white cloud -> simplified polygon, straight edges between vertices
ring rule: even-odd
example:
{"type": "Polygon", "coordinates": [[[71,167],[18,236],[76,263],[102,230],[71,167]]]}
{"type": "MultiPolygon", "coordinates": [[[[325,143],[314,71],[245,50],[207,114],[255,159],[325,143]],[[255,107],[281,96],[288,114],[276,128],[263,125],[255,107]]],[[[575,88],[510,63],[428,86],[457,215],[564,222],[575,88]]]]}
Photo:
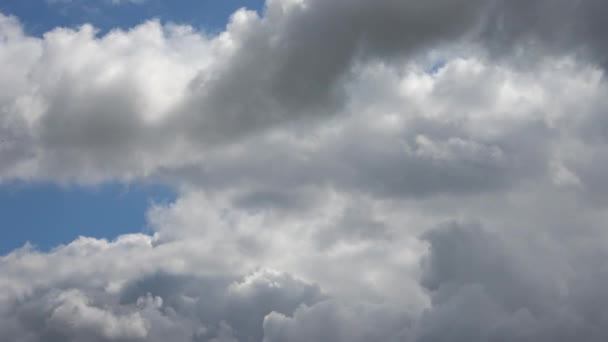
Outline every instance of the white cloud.
{"type": "Polygon", "coordinates": [[[44,253],[29,245],[0,258],[0,333],[11,341],[475,341],[600,341],[606,339],[605,297],[606,218],[608,148],[605,112],[606,105],[601,15],[608,7],[590,0],[573,9],[564,1],[554,3],[538,0],[520,3],[469,0],[413,2],[375,1],[269,0],[263,14],[245,10],[236,11],[224,32],[211,36],[186,26],[147,22],[128,30],[99,35],[89,24],[76,29],[56,28],[40,38],[25,35],[18,20],[0,14],[0,181],[41,181],[87,185],[108,182],[158,182],[177,188],[180,196],[174,203],[151,206],[147,214],[150,233],[127,235],[111,241],[83,237],[44,253]]]}

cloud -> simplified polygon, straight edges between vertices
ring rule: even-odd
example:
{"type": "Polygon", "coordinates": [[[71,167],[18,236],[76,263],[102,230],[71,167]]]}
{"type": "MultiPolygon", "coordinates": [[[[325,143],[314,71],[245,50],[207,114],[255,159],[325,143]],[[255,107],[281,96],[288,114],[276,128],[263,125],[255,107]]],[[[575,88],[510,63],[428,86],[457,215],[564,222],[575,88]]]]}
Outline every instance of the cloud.
{"type": "Polygon", "coordinates": [[[606,49],[605,42],[600,38],[606,29],[606,24],[601,18],[605,15],[608,8],[602,1],[588,0],[576,2],[566,1],[501,1],[494,2],[482,32],[481,38],[498,54],[508,53],[509,47],[522,45],[534,53],[544,50],[549,53],[558,54],[568,54],[575,53],[605,67],[606,63],[605,53],[606,49]]]}
{"type": "Polygon", "coordinates": [[[113,241],[82,237],[46,252],[27,245],[0,258],[0,333],[10,341],[414,341],[604,341],[607,336],[605,278],[607,180],[605,48],[602,38],[604,5],[599,1],[450,1],[268,0],[262,14],[242,9],[233,14],[224,31],[212,35],[184,25],[148,21],[132,28],[99,34],[94,27],[57,28],[37,38],[26,34],[17,18],[0,16],[0,182],[52,182],[85,186],[116,182],[163,183],[180,193],[174,203],[150,205],[147,232],[122,236],[113,241]]]}
{"type": "MultiPolygon", "coordinates": [[[[96,182],[116,178],[128,180],[144,176],[160,168],[174,168],[184,164],[198,163],[217,142],[224,144],[260,130],[323,113],[337,111],[345,100],[340,79],[344,78],[360,53],[382,56],[416,48],[437,36],[437,26],[408,20],[410,8],[388,2],[379,3],[369,19],[361,14],[368,12],[367,3],[355,4],[337,3],[329,6],[320,1],[307,4],[285,1],[272,1],[267,4],[264,16],[260,18],[255,12],[240,10],[234,14],[225,32],[211,38],[182,26],[162,26],[157,22],[148,22],[129,31],[115,31],[97,38],[94,28],[86,25],[76,30],[58,29],[48,33],[41,39],[33,39],[29,53],[33,59],[21,61],[23,72],[11,77],[25,84],[5,103],[13,118],[12,136],[28,130],[13,138],[23,148],[22,159],[10,162],[18,169],[8,171],[8,178],[38,178],[38,172],[57,178],[68,169],[76,169],[78,174],[66,176],[84,182],[96,182]],[[412,37],[405,42],[385,33],[395,29],[412,31],[412,37]],[[331,22],[347,24],[352,21],[361,21],[359,30],[336,30],[331,22]],[[189,161],[167,157],[176,153],[192,156],[189,161]],[[319,49],[327,52],[314,58],[308,55],[319,49]],[[392,21],[380,20],[388,13],[394,13],[392,21]],[[340,19],[335,21],[324,20],[333,13],[340,19]],[[36,145],[45,146],[41,154],[35,153],[36,145]]],[[[465,15],[473,6],[448,3],[420,8],[432,15],[442,16],[454,6],[465,15]]],[[[7,53],[12,58],[12,46],[26,37],[15,20],[6,18],[11,24],[7,53]]],[[[467,21],[451,15],[444,31],[449,32],[467,21]]]]}
{"type": "MultiPolygon", "coordinates": [[[[2,261],[3,272],[10,276],[2,281],[3,296],[0,300],[3,308],[1,330],[16,341],[86,341],[162,341],[170,337],[178,341],[206,341],[226,335],[239,340],[262,340],[262,321],[267,314],[274,312],[290,315],[299,305],[312,305],[326,298],[319,287],[280,272],[269,270],[260,270],[240,276],[226,272],[217,274],[197,275],[194,264],[181,268],[174,249],[170,254],[171,264],[163,266],[149,259],[151,269],[135,271],[147,257],[163,258],[163,248],[185,248],[177,245],[152,248],[134,242],[146,239],[145,236],[125,236],[118,241],[108,242],[90,239],[59,248],[47,254],[24,250],[5,257],[2,261]],[[11,269],[41,276],[38,282],[21,282],[25,278],[11,273],[11,269]],[[45,274],[35,261],[59,267],[45,274]],[[132,261],[133,269],[121,261],[126,252],[132,261]],[[78,252],[83,264],[68,262],[78,252]],[[98,271],[105,267],[107,273],[98,271]]],[[[186,248],[194,252],[193,246],[186,248]]]]}
{"type": "Polygon", "coordinates": [[[354,62],[362,57],[390,56],[399,53],[412,54],[423,45],[455,35],[467,28],[476,8],[477,1],[435,1],[424,6],[406,2],[399,4],[392,1],[377,1],[372,5],[365,1],[335,1],[331,3],[320,1],[267,1],[264,17],[259,17],[255,12],[242,10],[236,12],[226,30],[219,39],[227,45],[226,63],[214,73],[201,72],[193,84],[195,97],[185,103],[185,113],[205,111],[209,115],[197,115],[186,121],[202,138],[215,140],[269,126],[284,121],[330,113],[339,108],[343,101],[343,79],[354,62]],[[425,20],[417,20],[419,10],[434,21],[437,25],[425,20]]]}
{"type": "MultiPolygon", "coordinates": [[[[580,286],[580,282],[594,272],[580,265],[560,265],[564,260],[553,260],[553,264],[544,260],[542,270],[536,258],[542,251],[527,251],[521,248],[525,244],[518,240],[517,247],[512,247],[499,235],[487,232],[476,227],[458,227],[432,232],[427,237],[431,244],[431,253],[425,264],[422,284],[430,290],[433,307],[422,316],[416,333],[418,341],[483,340],[518,341],[567,341],[578,338],[587,341],[602,340],[608,333],[603,326],[605,317],[580,302],[581,298],[589,296],[603,298],[597,290],[580,286]],[[568,272],[559,269],[571,267],[568,272]]],[[[603,271],[591,276],[596,279],[606,277],[603,271]]],[[[599,246],[588,245],[592,250],[599,246]]]]}
{"type": "MultiPolygon", "coordinates": [[[[137,244],[146,236],[126,236],[115,242],[92,240],[77,242],[48,253],[24,250],[14,252],[1,260],[3,293],[0,330],[15,341],[54,340],[81,341],[160,341],[171,336],[178,341],[236,340],[279,341],[365,341],[372,339],[387,341],[484,341],[490,339],[509,341],[600,340],[607,334],[603,311],[605,291],[601,285],[606,275],[581,259],[583,249],[598,257],[605,254],[602,243],[592,242],[565,252],[564,246],[572,245],[572,239],[544,244],[533,235],[530,242],[509,232],[493,232],[474,224],[450,223],[434,228],[423,236],[429,247],[428,253],[421,251],[416,258],[420,263],[419,287],[427,292],[430,301],[418,309],[406,304],[414,293],[404,290],[403,283],[389,282],[395,293],[384,293],[381,300],[344,294],[343,285],[330,291],[286,273],[265,269],[242,274],[228,270],[210,273],[197,262],[203,255],[193,256],[200,247],[200,243],[189,245],[177,241],[154,246],[137,244]],[[9,294],[6,286],[18,282],[19,293],[9,294]],[[78,252],[80,263],[65,261],[73,258],[78,252]],[[30,274],[38,275],[37,282],[31,282],[30,274]],[[131,262],[125,265],[125,252],[131,262]]],[[[327,252],[324,264],[315,264],[316,269],[330,268],[341,261],[327,252]]],[[[331,280],[316,277],[331,289],[331,280]]],[[[364,273],[360,267],[356,278],[361,280],[364,273]]],[[[417,278],[402,271],[401,277],[417,278]]],[[[272,250],[279,246],[267,245],[272,250]]],[[[379,272],[395,272],[388,269],[379,272]]]]}
{"type": "Polygon", "coordinates": [[[411,318],[404,312],[395,311],[387,306],[362,305],[356,306],[331,301],[318,304],[312,307],[302,307],[295,312],[292,318],[277,313],[273,313],[267,316],[264,322],[265,342],[284,341],[292,341],[296,342],[303,341],[367,341],[371,340],[392,341],[399,341],[404,339],[403,334],[411,324],[411,318]]]}
{"type": "MultiPolygon", "coordinates": [[[[603,86],[594,67],[569,63],[567,58],[548,58],[531,70],[512,69],[511,64],[496,64],[476,50],[469,56],[453,56],[432,74],[424,68],[434,57],[425,55],[426,50],[467,32],[484,6],[467,0],[460,4],[396,5],[389,1],[375,4],[269,1],[263,16],[242,9],[234,14],[225,32],[210,37],[189,27],[147,22],[128,31],[116,30],[100,37],[92,26],[50,31],[42,39],[25,36],[16,20],[4,16],[4,58],[15,67],[5,71],[6,89],[3,108],[2,180],[26,179],[84,183],[154,179],[172,182],[202,183],[210,187],[243,181],[307,185],[330,184],[348,188],[357,187],[382,195],[415,196],[500,189],[558,162],[545,160],[553,147],[552,132],[568,128],[561,107],[582,113],[579,124],[598,130],[587,102],[576,102],[582,97],[601,107],[603,86]],[[409,18],[412,9],[432,16],[449,17],[442,28],[409,18]],[[561,96],[559,105],[551,103],[552,83],[568,82],[568,89],[578,89],[561,96]],[[287,166],[271,175],[262,170],[271,161],[287,166]],[[390,36],[392,31],[411,31],[411,40],[390,36]],[[332,25],[346,22],[358,29],[341,32],[332,25]],[[325,51],[317,57],[307,56],[314,51],[325,51]],[[348,43],[350,47],[335,46],[334,42],[348,43]],[[324,19],[335,12],[335,20],[324,19]]],[[[277,194],[276,189],[256,189],[258,193],[277,194]]]]}

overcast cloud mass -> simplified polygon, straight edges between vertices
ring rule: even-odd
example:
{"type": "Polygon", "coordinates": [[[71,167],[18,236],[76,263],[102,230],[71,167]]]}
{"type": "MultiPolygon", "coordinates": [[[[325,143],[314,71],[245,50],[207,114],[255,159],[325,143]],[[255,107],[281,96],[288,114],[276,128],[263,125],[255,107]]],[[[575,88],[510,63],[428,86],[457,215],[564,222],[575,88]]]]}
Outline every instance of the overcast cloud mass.
{"type": "Polygon", "coordinates": [[[530,341],[608,341],[608,173],[608,85],[604,76],[608,67],[608,2],[601,0],[267,0],[264,11],[237,10],[222,33],[205,33],[188,26],[150,20],[128,30],[113,30],[101,36],[92,25],[54,29],[39,37],[27,35],[19,18],[0,14],[0,182],[37,182],[90,186],[117,182],[161,184],[180,192],[175,203],[151,205],[146,215],[150,232],[122,236],[113,241],[83,237],[44,253],[29,244],[0,258],[0,340],[14,342],[259,341],[322,342],[395,341],[417,342],[530,341]]]}

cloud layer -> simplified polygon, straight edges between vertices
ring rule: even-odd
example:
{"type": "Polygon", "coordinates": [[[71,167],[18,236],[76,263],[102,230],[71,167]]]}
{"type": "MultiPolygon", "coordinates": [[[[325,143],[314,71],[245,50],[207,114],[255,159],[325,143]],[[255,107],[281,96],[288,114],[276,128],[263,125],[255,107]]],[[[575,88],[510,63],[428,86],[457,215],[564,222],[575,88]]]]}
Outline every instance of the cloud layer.
{"type": "Polygon", "coordinates": [[[604,341],[608,338],[605,283],[608,236],[605,231],[608,157],[605,24],[602,19],[608,8],[602,1],[484,1],[480,0],[380,1],[268,0],[262,14],[242,9],[233,14],[224,32],[209,34],[181,25],[149,21],[132,28],[99,35],[93,27],[57,28],[37,38],[24,33],[18,19],[0,14],[0,182],[49,182],[85,186],[116,182],[162,183],[180,191],[175,203],[151,206],[146,214],[150,232],[122,236],[112,241],[84,237],[46,252],[29,245],[0,258],[0,334],[9,341],[338,341],[604,341]]]}

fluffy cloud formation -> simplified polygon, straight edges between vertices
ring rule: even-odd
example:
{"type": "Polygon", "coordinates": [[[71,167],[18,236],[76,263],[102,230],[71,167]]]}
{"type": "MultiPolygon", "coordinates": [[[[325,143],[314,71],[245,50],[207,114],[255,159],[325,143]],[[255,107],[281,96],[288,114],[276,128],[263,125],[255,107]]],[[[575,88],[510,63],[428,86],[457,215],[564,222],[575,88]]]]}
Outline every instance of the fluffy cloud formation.
{"type": "Polygon", "coordinates": [[[38,38],[25,34],[17,18],[0,15],[0,181],[53,182],[85,186],[107,182],[152,182],[172,186],[181,193],[175,203],[151,206],[147,214],[149,234],[124,235],[113,242],[85,237],[43,253],[28,245],[0,258],[0,335],[11,341],[418,341],[604,341],[608,337],[605,286],[608,237],[605,230],[608,183],[604,170],[608,164],[606,58],[604,14],[608,7],[600,1],[450,1],[268,0],[263,14],[243,9],[233,14],[224,32],[212,35],[185,26],[149,21],[126,31],[116,30],[100,36],[90,24],[75,29],[57,28],[38,38]]]}
{"type": "MultiPolygon", "coordinates": [[[[599,268],[599,261],[588,263],[587,257],[605,258],[605,247],[600,243],[586,243],[588,256],[577,255],[580,251],[565,252],[553,250],[559,243],[525,242],[511,234],[495,233],[471,224],[448,224],[423,235],[430,247],[420,261],[419,285],[429,296],[430,302],[417,303],[415,290],[408,290],[407,279],[418,278],[416,270],[408,271],[403,258],[394,258],[403,265],[391,270],[381,262],[375,265],[387,269],[371,270],[349,266],[359,283],[370,277],[369,287],[389,286],[396,291],[373,295],[360,290],[350,294],[338,288],[327,293],[318,286],[284,273],[266,269],[242,275],[224,270],[211,271],[200,263],[212,261],[204,247],[205,239],[187,242],[182,240],[157,244],[147,236],[125,236],[114,242],[83,239],[45,254],[29,250],[16,251],[1,260],[3,297],[1,330],[13,341],[162,341],[169,338],[179,341],[367,341],[371,339],[387,341],[488,341],[544,341],[581,339],[587,341],[599,341],[607,337],[603,283],[607,274],[599,268]]],[[[336,251],[322,255],[326,265],[316,264],[308,272],[319,272],[324,268],[347,263],[339,254],[357,255],[353,252],[336,251]]],[[[346,277],[330,280],[327,276],[315,278],[326,284],[345,281],[340,287],[353,286],[346,277]]],[[[282,251],[287,258],[295,258],[286,251],[299,244],[292,242],[292,246],[267,245],[271,251],[282,251]]],[[[297,261],[277,260],[275,264],[291,264],[303,274],[307,272],[305,265],[297,265],[297,261]]],[[[375,257],[373,249],[365,251],[367,262],[375,257]]],[[[216,254],[214,262],[220,262],[225,255],[216,254]]],[[[389,264],[387,255],[381,258],[389,264]]]]}

